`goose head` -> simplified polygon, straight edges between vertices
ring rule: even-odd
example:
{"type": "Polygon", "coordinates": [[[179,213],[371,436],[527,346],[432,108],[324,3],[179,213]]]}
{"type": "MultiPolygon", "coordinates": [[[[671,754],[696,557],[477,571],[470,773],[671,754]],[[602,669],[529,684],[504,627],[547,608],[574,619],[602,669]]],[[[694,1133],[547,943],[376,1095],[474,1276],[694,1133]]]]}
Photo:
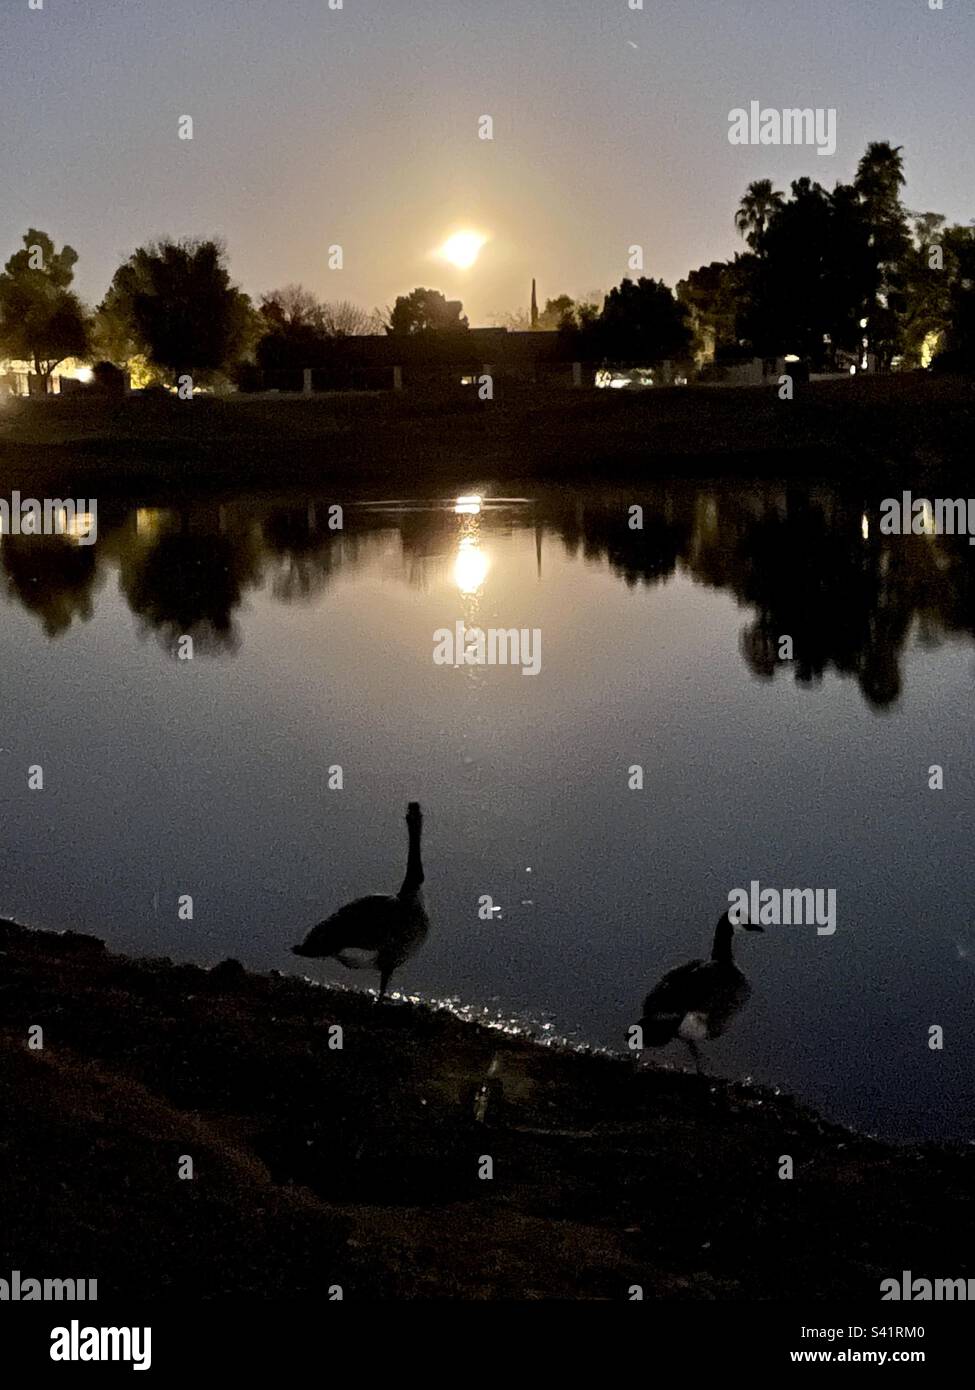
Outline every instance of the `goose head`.
{"type": "Polygon", "coordinates": [[[762,932],[763,928],[757,924],[752,924],[741,914],[736,912],[735,916],[742,919],[733,921],[731,915],[726,911],[719,920],[715,930],[712,951],[712,959],[726,962],[730,962],[732,958],[731,942],[734,936],[745,931],[755,931],[762,932]]]}
{"type": "Polygon", "coordinates": [[[757,923],[752,923],[748,920],[747,915],[743,915],[737,920],[732,920],[731,915],[726,911],[722,917],[719,925],[727,924],[735,935],[744,932],[755,932],[764,933],[764,928],[757,923]]]}

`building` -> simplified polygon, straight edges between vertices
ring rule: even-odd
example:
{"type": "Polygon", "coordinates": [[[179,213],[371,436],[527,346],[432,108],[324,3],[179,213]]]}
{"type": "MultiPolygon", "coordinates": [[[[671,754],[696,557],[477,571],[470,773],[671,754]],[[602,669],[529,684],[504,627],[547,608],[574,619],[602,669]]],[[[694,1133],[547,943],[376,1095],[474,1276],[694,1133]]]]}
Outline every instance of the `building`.
{"type": "MultiPolygon", "coordinates": [[[[27,396],[44,395],[42,379],[34,372],[32,363],[15,360],[0,360],[0,395],[27,396]]],[[[48,394],[62,394],[62,381],[85,383],[91,380],[91,369],[87,365],[69,357],[57,365],[51,374],[48,394]]]]}

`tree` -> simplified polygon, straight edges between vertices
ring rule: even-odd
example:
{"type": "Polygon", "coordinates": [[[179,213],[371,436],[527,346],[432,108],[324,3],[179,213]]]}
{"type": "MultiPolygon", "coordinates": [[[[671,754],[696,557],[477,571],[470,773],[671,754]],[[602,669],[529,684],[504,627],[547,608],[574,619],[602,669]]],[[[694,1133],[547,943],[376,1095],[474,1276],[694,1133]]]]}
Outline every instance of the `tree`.
{"type": "Polygon", "coordinates": [[[750,248],[758,254],[762,254],[765,232],[773,216],[783,205],[783,194],[774,189],[772,181],[765,179],[752,182],[748,187],[735,214],[735,226],[750,248]]]}
{"type": "Polygon", "coordinates": [[[322,307],[312,292],[297,284],[290,284],[262,295],[259,308],[262,331],[255,352],[257,364],[263,372],[299,371],[304,368],[322,366],[324,335],[322,307]]]}
{"type": "Polygon", "coordinates": [[[911,245],[906,212],[901,202],[900,191],[905,182],[901,147],[892,147],[888,142],[872,142],[858,164],[853,186],[860,200],[863,216],[869,231],[872,256],[872,283],[867,310],[867,342],[883,364],[888,365],[902,343],[901,321],[906,307],[903,296],[902,264],[907,256],[911,245]]]}
{"type": "Polygon", "coordinates": [[[700,362],[712,360],[720,350],[737,346],[737,328],[745,297],[747,265],[754,257],[736,255],[734,262],[713,262],[689,273],[687,279],[678,283],[676,291],[678,299],[688,311],[695,358],[700,362]]]}
{"type": "Polygon", "coordinates": [[[953,267],[949,289],[947,325],[944,336],[944,353],[935,360],[935,367],[944,370],[959,370],[971,373],[975,368],[975,226],[954,226],[945,233],[946,265],[949,257],[953,267]]]}
{"type": "Polygon", "coordinates": [[[767,359],[794,352],[815,367],[834,365],[839,350],[858,354],[862,332],[859,325],[873,292],[872,253],[861,198],[852,186],[838,185],[831,194],[807,177],[792,183],[790,197],[772,209],[760,238],[761,253],[741,259],[742,286],[735,335],[748,341],[756,352],[767,359]]]}
{"type": "Polygon", "coordinates": [[[873,261],[869,228],[856,190],[852,185],[837,184],[831,195],[827,231],[827,243],[821,288],[823,312],[821,326],[829,338],[828,350],[824,354],[824,362],[833,367],[839,365],[838,357],[841,352],[850,357],[859,357],[863,346],[862,319],[868,316],[873,288],[873,261]]]}
{"type": "MultiPolygon", "coordinates": [[[[537,331],[558,331],[565,324],[578,322],[578,314],[581,307],[571,296],[564,294],[547,300],[544,309],[538,314],[537,331]]],[[[526,309],[520,309],[513,312],[493,314],[493,320],[496,325],[513,332],[527,332],[533,329],[530,311],[526,309]]]]}
{"type": "Polygon", "coordinates": [[[266,321],[276,329],[308,328],[319,329],[322,325],[322,307],[313,293],[301,285],[293,283],[262,295],[258,311],[266,321]]]}
{"type": "Polygon", "coordinates": [[[952,254],[952,231],[946,231],[944,215],[928,213],[910,213],[912,225],[912,243],[902,261],[902,274],[905,302],[905,310],[902,323],[904,359],[910,367],[928,366],[937,348],[943,341],[950,322],[952,286],[957,274],[956,258],[952,254]],[[939,256],[932,255],[937,247],[939,256]]]}
{"type": "Polygon", "coordinates": [[[341,360],[340,340],[377,330],[375,316],[348,301],[321,303],[312,292],[297,283],[262,295],[259,313],[264,330],[256,347],[257,364],[265,372],[295,372],[307,368],[324,368],[341,360]]]}
{"type": "Polygon", "coordinates": [[[359,306],[349,301],[338,301],[321,304],[323,330],[328,337],[339,338],[364,335],[370,333],[374,327],[374,316],[359,306]]]}
{"type": "Polygon", "coordinates": [[[577,331],[582,357],[590,357],[594,354],[610,361],[649,365],[665,360],[681,359],[689,354],[692,336],[686,308],[676,300],[671,291],[662,281],[641,277],[636,283],[626,278],[607,295],[598,318],[586,322],[577,331]]]}
{"type": "Polygon", "coordinates": [[[566,322],[574,322],[577,307],[575,301],[568,295],[564,294],[553,298],[549,298],[538,318],[538,329],[545,331],[556,331],[566,322]]]}
{"type": "Polygon", "coordinates": [[[467,318],[462,315],[462,305],[460,301],[448,301],[441,292],[418,287],[408,295],[398,297],[386,325],[387,332],[392,335],[411,334],[428,331],[451,331],[466,330],[469,326],[467,318]]]}
{"type": "Polygon", "coordinates": [[[56,366],[67,357],[84,357],[88,350],[88,317],[80,299],[70,290],[78,255],[68,244],[57,253],[52,238],[45,233],[31,227],[23,238],[24,248],[10,257],[0,278],[0,346],[7,357],[30,362],[47,390],[50,376],[56,366]]]}
{"type": "Polygon", "coordinates": [[[223,261],[224,249],[217,241],[164,241],[139,248],[116,272],[108,293],[98,313],[154,364],[176,379],[185,374],[197,380],[206,380],[230,367],[246,350],[255,335],[255,317],[248,297],[232,285],[223,261]]]}

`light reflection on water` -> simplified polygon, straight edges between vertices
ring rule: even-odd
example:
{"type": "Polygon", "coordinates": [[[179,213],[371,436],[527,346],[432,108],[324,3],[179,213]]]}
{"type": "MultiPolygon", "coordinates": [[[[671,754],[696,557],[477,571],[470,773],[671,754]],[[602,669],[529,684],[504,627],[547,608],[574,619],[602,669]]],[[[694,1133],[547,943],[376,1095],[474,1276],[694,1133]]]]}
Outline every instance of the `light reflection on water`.
{"type": "MultiPolygon", "coordinates": [[[[730,887],[750,882],[837,888],[840,922],[834,939],[794,927],[742,942],[738,956],[756,991],[748,1011],[709,1054],[714,1069],[792,1088],[839,1117],[883,1132],[970,1135],[973,924],[970,908],[971,736],[975,587],[966,539],[880,536],[876,499],[813,487],[653,485],[624,492],[567,489],[501,499],[475,478],[461,495],[439,499],[273,498],[187,499],[176,508],[99,504],[99,543],[4,536],[0,542],[0,635],[5,715],[0,760],[5,811],[0,911],[34,924],[97,932],[121,949],[210,962],[232,954],[254,968],[292,968],[286,947],[315,920],[360,893],[395,890],[402,875],[404,803],[423,802],[431,938],[393,985],[502,1026],[621,1050],[647,988],[669,967],[704,953],[730,887]],[[456,623],[542,630],[542,671],[530,681],[513,668],[441,668],[432,663],[433,632],[456,623]],[[44,764],[44,794],[27,792],[26,767],[44,764]],[[194,894],[194,921],[176,920],[178,894],[194,894]],[[496,922],[478,920],[481,894],[502,905],[496,922]],[[945,1027],[945,1052],[927,1049],[930,1024],[945,1027]],[[928,790],[928,767],[945,767],[945,792],[928,790]],[[645,767],[645,791],[627,789],[631,765],[645,767]],[[328,791],[329,767],[343,766],[344,791],[328,791]],[[193,636],[194,660],[177,660],[179,638],[193,636]],[[781,635],[792,636],[794,662],[778,660],[781,635]],[[329,527],[334,504],[344,507],[342,530],[329,527]],[[643,506],[643,529],[632,528],[631,505],[643,506]]],[[[325,964],[315,977],[364,987],[374,981],[325,964]]]]}

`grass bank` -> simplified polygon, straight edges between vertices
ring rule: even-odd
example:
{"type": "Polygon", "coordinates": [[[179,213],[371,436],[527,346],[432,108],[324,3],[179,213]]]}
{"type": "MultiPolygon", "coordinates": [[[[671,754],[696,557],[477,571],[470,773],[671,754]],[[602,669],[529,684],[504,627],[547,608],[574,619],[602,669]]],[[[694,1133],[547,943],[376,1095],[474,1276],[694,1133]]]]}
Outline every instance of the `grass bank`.
{"type": "Polygon", "coordinates": [[[480,402],[472,389],[430,394],[341,394],[304,398],[198,397],[192,401],[138,396],[113,401],[84,393],[42,401],[5,401],[0,408],[0,482],[5,490],[52,487],[78,495],[90,490],[283,485],[301,481],[454,487],[475,476],[517,479],[678,474],[854,477],[860,480],[917,477],[919,470],[967,468],[975,415],[975,387],[971,380],[916,374],[811,383],[797,388],[794,401],[782,402],[775,387],[660,389],[645,391],[536,391],[507,384],[492,402],[480,402]]]}
{"type": "Polygon", "coordinates": [[[541,1045],[415,1003],[378,1004],[365,993],[318,989],[296,978],[252,975],[227,962],[212,969],[114,956],[95,938],[39,932],[0,922],[0,1268],[38,1277],[98,1277],[100,1296],[190,1299],[231,1294],[276,1298],[323,1297],[337,1283],[347,1299],[625,1299],[635,1283],[652,1299],[879,1298],[879,1280],[908,1269],[930,1277],[975,1275],[969,1234],[975,1210],[975,1154],[968,1149],[890,1146],[831,1125],[790,1099],[771,1092],[541,1045]],[[497,1082],[482,1120],[474,1100],[492,1065],[497,1082]],[[793,1157],[794,1178],[778,1177],[783,1154],[793,1157]],[[35,1026],[43,1028],[43,1049],[27,1046],[35,1026]],[[193,1160],[193,1179],[178,1177],[187,1156],[193,1160]],[[493,1161],[493,1178],[481,1179],[485,1156],[493,1161]]]}

